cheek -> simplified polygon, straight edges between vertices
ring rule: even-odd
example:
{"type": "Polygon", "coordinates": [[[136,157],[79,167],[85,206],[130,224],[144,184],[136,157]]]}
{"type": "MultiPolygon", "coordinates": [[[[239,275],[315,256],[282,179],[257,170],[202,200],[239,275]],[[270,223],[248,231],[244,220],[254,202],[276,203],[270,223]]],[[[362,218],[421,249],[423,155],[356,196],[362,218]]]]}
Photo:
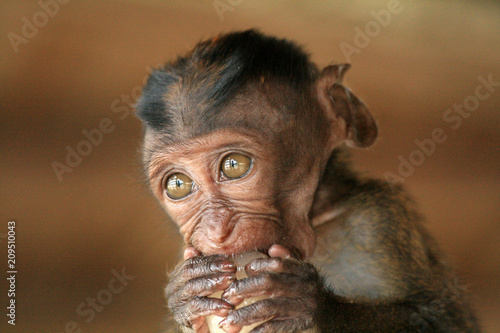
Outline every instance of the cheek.
{"type": "Polygon", "coordinates": [[[238,181],[221,184],[220,188],[222,196],[227,198],[244,206],[251,205],[250,210],[260,210],[264,212],[270,209],[270,207],[276,207],[280,185],[276,179],[276,172],[262,168],[260,168],[258,173],[257,173],[250,179],[240,182],[238,181]]]}
{"type": "Polygon", "coordinates": [[[288,239],[291,244],[283,244],[286,246],[293,247],[299,250],[303,257],[303,259],[307,259],[312,256],[315,248],[316,240],[316,236],[314,230],[308,220],[301,223],[295,223],[290,230],[288,239]]]}
{"type": "Polygon", "coordinates": [[[184,236],[187,234],[191,234],[196,225],[195,224],[196,219],[195,217],[199,210],[199,205],[195,203],[189,205],[182,203],[175,203],[171,202],[168,198],[164,198],[161,202],[162,207],[167,213],[170,218],[179,228],[180,233],[184,236]]]}

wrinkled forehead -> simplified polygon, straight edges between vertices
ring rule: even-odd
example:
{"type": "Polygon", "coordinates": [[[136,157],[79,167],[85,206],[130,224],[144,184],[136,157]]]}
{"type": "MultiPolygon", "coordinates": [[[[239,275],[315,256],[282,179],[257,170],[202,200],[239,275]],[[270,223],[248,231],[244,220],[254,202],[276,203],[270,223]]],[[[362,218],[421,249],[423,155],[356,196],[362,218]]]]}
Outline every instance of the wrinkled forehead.
{"type": "Polygon", "coordinates": [[[184,155],[192,155],[206,152],[208,150],[212,150],[236,148],[247,148],[253,150],[261,150],[265,147],[270,147],[265,140],[257,131],[246,129],[222,129],[196,136],[188,136],[184,139],[168,142],[164,140],[156,134],[151,132],[146,133],[144,143],[147,149],[154,153],[153,155],[167,155],[175,158],[184,155]]]}

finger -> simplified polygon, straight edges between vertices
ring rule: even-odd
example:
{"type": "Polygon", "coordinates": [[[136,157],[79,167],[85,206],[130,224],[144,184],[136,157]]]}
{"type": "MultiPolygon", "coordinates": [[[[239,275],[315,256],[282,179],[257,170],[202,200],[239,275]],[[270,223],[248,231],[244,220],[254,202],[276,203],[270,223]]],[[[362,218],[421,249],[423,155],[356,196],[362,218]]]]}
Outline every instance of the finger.
{"type": "Polygon", "coordinates": [[[235,264],[225,256],[210,256],[208,257],[193,257],[186,260],[183,267],[181,271],[181,279],[186,280],[194,279],[200,277],[212,274],[219,273],[236,273],[237,268],[235,264]]]}
{"type": "Polygon", "coordinates": [[[285,271],[285,263],[281,258],[275,257],[273,258],[262,258],[256,259],[252,261],[245,266],[245,270],[248,276],[252,276],[258,274],[267,272],[268,273],[280,273],[285,271]]]}
{"type": "Polygon", "coordinates": [[[236,279],[234,274],[222,273],[224,274],[215,274],[194,279],[188,281],[175,296],[171,296],[176,302],[176,298],[180,299],[180,300],[198,296],[207,296],[219,291],[227,289],[236,279]]]}
{"type": "Polygon", "coordinates": [[[200,252],[196,249],[194,247],[190,246],[191,247],[187,247],[184,252],[184,260],[194,257],[199,256],[201,256],[201,252],[200,252]]]}
{"type": "Polygon", "coordinates": [[[223,256],[212,256],[208,257],[194,257],[185,261],[181,267],[170,276],[170,281],[165,289],[165,294],[167,298],[177,302],[188,299],[195,296],[206,296],[216,291],[223,290],[227,288],[235,279],[236,268],[234,263],[223,256]]]}
{"type": "Polygon", "coordinates": [[[192,299],[192,301],[187,304],[186,310],[190,313],[196,313],[196,317],[205,317],[210,315],[214,315],[222,317],[226,317],[229,313],[234,307],[226,302],[222,300],[217,298],[197,297],[192,299]]]}
{"type": "Polygon", "coordinates": [[[246,298],[264,295],[273,295],[273,296],[281,294],[279,291],[275,292],[274,288],[275,284],[269,274],[264,274],[266,275],[261,275],[236,281],[227,288],[223,293],[221,297],[224,300],[236,306],[242,303],[246,298]]]}
{"type": "Polygon", "coordinates": [[[284,246],[277,244],[273,244],[268,251],[269,256],[272,257],[279,257],[285,259],[292,257],[292,253],[291,250],[290,250],[284,246]]]}
{"type": "Polygon", "coordinates": [[[187,280],[215,273],[221,273],[225,272],[232,273],[236,272],[235,264],[225,256],[209,256],[205,257],[192,257],[179,264],[169,275],[170,284],[167,287],[167,294],[183,285],[187,280]]]}
{"type": "Polygon", "coordinates": [[[273,298],[271,299],[262,300],[239,309],[231,311],[225,319],[220,322],[219,326],[227,332],[232,332],[242,328],[242,327],[270,319],[281,321],[292,318],[308,324],[312,323],[312,315],[311,304],[306,304],[302,299],[282,298],[273,298]]]}
{"type": "Polygon", "coordinates": [[[205,316],[214,315],[222,317],[226,317],[233,308],[230,304],[220,299],[215,298],[195,297],[183,305],[173,309],[174,316],[176,321],[186,326],[200,329],[203,327],[205,320],[205,316]]]}
{"type": "Polygon", "coordinates": [[[286,273],[295,274],[305,279],[310,280],[308,279],[313,278],[318,274],[314,266],[306,262],[295,259],[294,258],[284,259],[277,257],[272,258],[268,258],[256,259],[251,262],[245,266],[245,270],[248,276],[253,276],[264,273],[286,273]]]}
{"type": "Polygon", "coordinates": [[[255,276],[235,281],[231,286],[224,291],[221,298],[234,305],[239,305],[247,298],[265,295],[272,295],[273,298],[285,296],[290,297],[298,297],[299,295],[314,295],[315,293],[316,284],[309,280],[305,280],[299,276],[294,274],[262,274],[255,276]]]}

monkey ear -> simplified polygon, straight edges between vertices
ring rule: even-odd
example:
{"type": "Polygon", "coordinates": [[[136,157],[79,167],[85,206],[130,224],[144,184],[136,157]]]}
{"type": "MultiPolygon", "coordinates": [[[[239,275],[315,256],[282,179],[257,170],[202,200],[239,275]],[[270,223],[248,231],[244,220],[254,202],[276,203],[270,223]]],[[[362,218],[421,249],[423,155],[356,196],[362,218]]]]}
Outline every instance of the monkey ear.
{"type": "Polygon", "coordinates": [[[316,83],[316,94],[321,106],[326,112],[332,123],[333,130],[337,139],[344,139],[351,146],[363,148],[372,145],[377,137],[378,131],[377,125],[374,119],[364,104],[346,87],[342,85],[342,80],[345,73],[350,67],[350,64],[340,64],[325,67],[322,72],[316,83]]]}

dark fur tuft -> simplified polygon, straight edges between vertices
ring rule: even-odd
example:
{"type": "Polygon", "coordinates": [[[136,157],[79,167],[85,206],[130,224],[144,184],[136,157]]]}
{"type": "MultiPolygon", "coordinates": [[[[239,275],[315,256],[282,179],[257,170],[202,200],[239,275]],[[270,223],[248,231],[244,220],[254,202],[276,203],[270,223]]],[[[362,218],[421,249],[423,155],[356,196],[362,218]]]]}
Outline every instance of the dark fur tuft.
{"type": "Polygon", "coordinates": [[[164,132],[168,136],[173,136],[178,125],[196,132],[201,128],[208,129],[216,127],[211,122],[224,106],[229,101],[249,83],[266,80],[288,85],[293,89],[298,89],[312,82],[317,74],[317,69],[308,59],[307,54],[291,41],[266,36],[255,30],[248,30],[226,34],[200,43],[188,54],[152,73],[143,91],[143,95],[137,105],[138,115],[148,128],[164,132]]]}

